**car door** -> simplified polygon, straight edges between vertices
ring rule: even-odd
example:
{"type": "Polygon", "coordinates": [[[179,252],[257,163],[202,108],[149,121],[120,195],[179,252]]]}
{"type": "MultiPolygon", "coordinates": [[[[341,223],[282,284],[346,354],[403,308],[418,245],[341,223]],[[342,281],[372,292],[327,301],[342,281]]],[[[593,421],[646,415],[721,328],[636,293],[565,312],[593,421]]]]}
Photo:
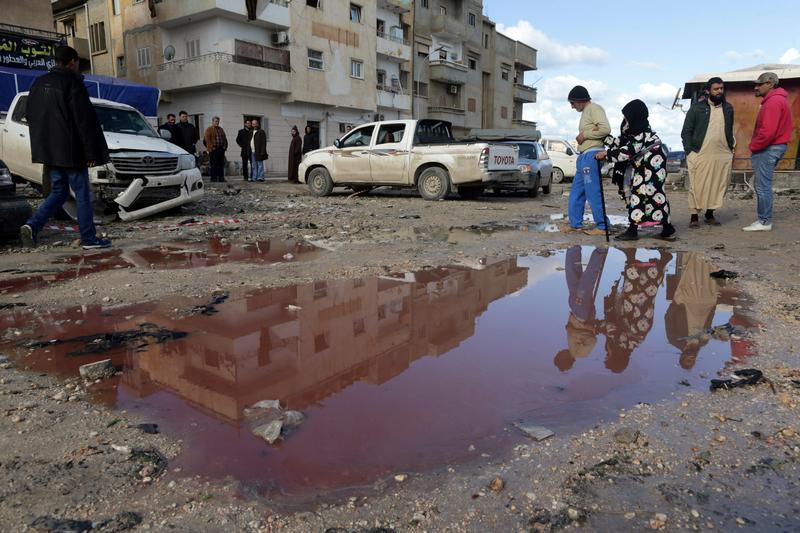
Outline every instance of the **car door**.
{"type": "Polygon", "coordinates": [[[407,183],[407,177],[408,153],[406,147],[408,145],[406,135],[410,135],[405,123],[380,123],[374,143],[370,152],[370,162],[372,181],[378,183],[407,183]]]}
{"type": "Polygon", "coordinates": [[[372,182],[370,167],[370,147],[375,129],[375,123],[354,129],[339,141],[339,146],[332,156],[334,176],[334,182],[341,183],[368,183],[372,182]]]}
{"type": "Polygon", "coordinates": [[[31,150],[28,125],[25,116],[27,96],[21,96],[14,107],[12,114],[8,116],[3,127],[4,150],[6,158],[5,162],[11,173],[41,182],[41,165],[35,164],[31,161],[31,150]]]}

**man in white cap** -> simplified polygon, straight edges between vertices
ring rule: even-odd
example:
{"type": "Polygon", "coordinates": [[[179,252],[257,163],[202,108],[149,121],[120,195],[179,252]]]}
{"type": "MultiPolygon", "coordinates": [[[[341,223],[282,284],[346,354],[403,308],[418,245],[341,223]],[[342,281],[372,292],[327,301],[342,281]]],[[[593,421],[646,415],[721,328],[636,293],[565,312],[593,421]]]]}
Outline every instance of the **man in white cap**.
{"type": "Polygon", "coordinates": [[[755,188],[757,199],[757,221],[743,228],[744,231],[772,231],[773,205],[772,179],[775,168],[785,153],[792,134],[792,123],[786,90],[778,87],[779,79],[775,73],[766,72],[761,74],[755,83],[755,96],[763,99],[756,121],[753,135],[749,146],[755,179],[755,188]]]}

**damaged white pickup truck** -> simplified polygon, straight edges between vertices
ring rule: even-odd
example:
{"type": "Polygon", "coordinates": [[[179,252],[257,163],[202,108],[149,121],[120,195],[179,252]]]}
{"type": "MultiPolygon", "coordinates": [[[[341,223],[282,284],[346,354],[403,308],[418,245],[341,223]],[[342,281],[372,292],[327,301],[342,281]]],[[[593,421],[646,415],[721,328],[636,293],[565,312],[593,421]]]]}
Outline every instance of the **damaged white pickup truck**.
{"type": "MultiPolygon", "coordinates": [[[[96,217],[101,218],[115,215],[125,221],[136,220],[198,200],[204,193],[202,177],[193,155],[160,137],[139,111],[126,104],[92,98],[91,100],[103,129],[110,154],[110,163],[89,168],[89,178],[93,193],[96,217]]],[[[49,188],[44,167],[31,161],[30,137],[25,115],[28,92],[18,93],[12,102],[6,120],[0,122],[0,158],[17,181],[26,181],[46,192],[49,188]]],[[[74,219],[77,211],[74,199],[64,205],[64,211],[74,219]]]]}

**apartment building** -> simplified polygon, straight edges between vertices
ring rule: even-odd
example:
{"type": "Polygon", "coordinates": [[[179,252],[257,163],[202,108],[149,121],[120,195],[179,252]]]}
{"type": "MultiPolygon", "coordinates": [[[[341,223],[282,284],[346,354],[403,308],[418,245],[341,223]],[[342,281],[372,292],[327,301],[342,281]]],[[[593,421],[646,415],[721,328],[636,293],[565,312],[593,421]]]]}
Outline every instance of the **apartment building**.
{"type": "Polygon", "coordinates": [[[456,134],[462,134],[473,128],[506,128],[536,125],[522,120],[523,104],[536,102],[536,90],[524,84],[524,73],[536,69],[536,50],[497,32],[494,23],[483,15],[483,0],[417,0],[414,15],[413,111],[415,116],[447,120],[453,123],[456,134]]]}

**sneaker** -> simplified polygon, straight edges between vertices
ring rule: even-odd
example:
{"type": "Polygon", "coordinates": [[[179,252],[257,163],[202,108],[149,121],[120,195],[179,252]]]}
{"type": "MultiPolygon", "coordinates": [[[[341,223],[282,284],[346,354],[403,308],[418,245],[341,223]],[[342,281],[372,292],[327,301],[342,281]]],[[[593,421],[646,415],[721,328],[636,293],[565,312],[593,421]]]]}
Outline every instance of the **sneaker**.
{"type": "Polygon", "coordinates": [[[602,236],[606,235],[606,230],[604,229],[599,228],[595,227],[596,228],[589,229],[585,229],[584,228],[583,233],[590,236],[602,236]]]}
{"type": "Polygon", "coordinates": [[[96,238],[95,240],[87,243],[82,243],[82,248],[86,250],[111,248],[112,244],[110,240],[106,239],[96,238]]]}
{"type": "Polygon", "coordinates": [[[772,223],[764,224],[760,221],[757,221],[747,226],[742,228],[742,230],[747,232],[764,231],[772,231],[772,223]]]}
{"type": "Polygon", "coordinates": [[[37,245],[36,236],[31,226],[27,224],[20,227],[20,237],[22,242],[25,247],[30,248],[35,248],[37,245]]]}

